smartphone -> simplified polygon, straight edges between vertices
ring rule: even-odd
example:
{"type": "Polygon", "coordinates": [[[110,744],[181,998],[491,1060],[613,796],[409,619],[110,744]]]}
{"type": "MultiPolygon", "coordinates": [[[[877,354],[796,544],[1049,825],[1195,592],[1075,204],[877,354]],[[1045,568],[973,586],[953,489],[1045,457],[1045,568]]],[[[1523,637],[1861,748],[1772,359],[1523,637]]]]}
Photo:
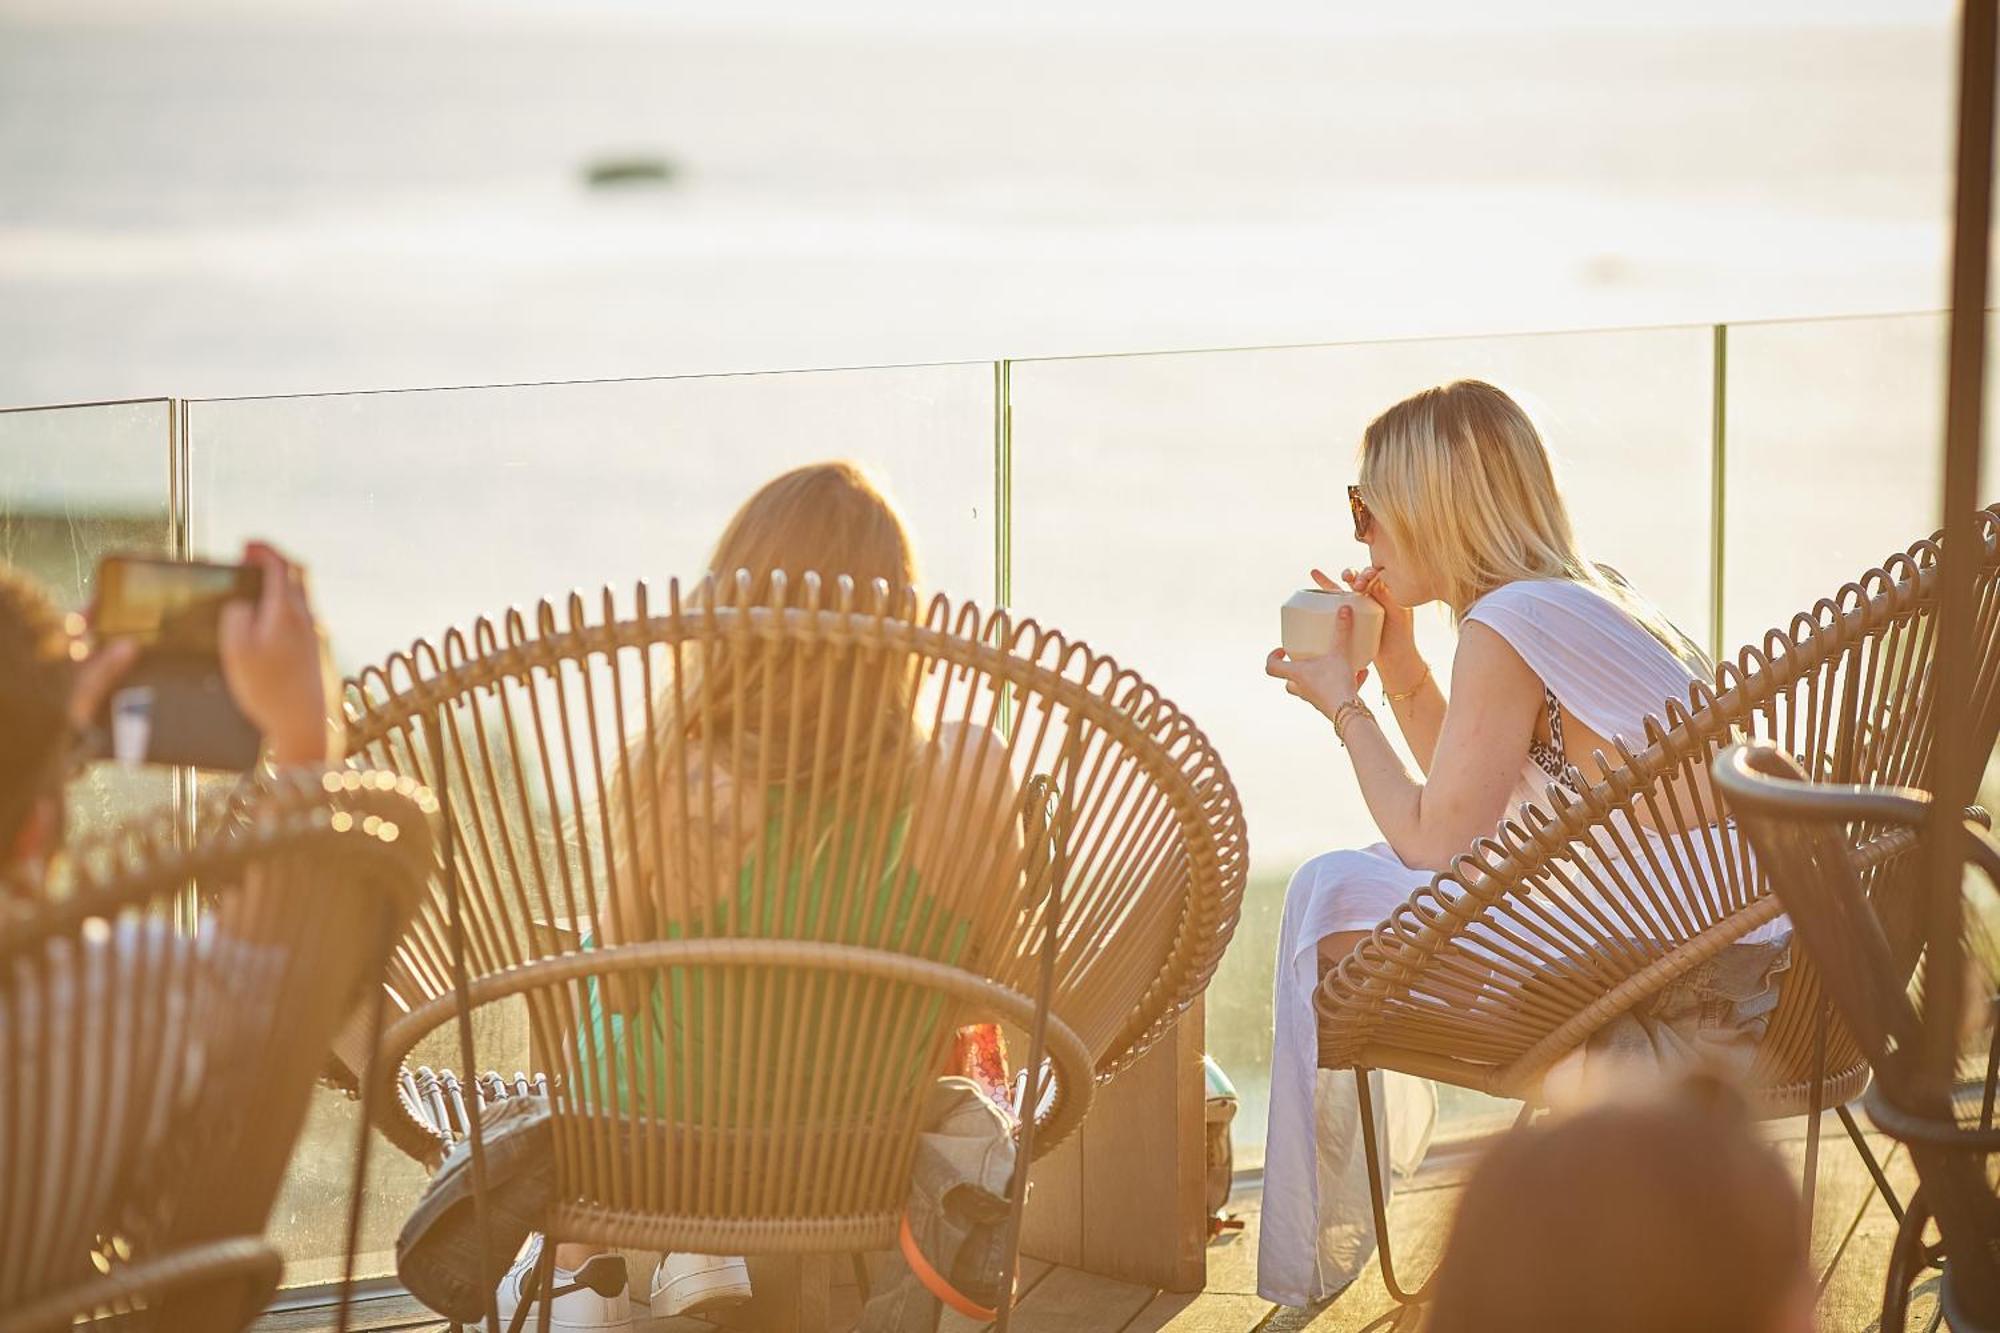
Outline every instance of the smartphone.
{"type": "Polygon", "coordinates": [[[232,600],[254,600],[262,590],[261,568],[190,562],[135,555],[111,555],[101,560],[90,622],[98,640],[131,639],[140,644],[140,656],[109,697],[99,728],[109,756],[125,762],[241,771],[256,763],[262,738],[230,696],[218,656],[221,609],[232,600]]]}
{"type": "Polygon", "coordinates": [[[96,599],[91,617],[92,631],[99,640],[128,638],[138,641],[144,650],[168,654],[217,656],[220,610],[231,599],[255,600],[261,590],[261,567],[188,562],[130,555],[106,556],[99,565],[96,599]]]}

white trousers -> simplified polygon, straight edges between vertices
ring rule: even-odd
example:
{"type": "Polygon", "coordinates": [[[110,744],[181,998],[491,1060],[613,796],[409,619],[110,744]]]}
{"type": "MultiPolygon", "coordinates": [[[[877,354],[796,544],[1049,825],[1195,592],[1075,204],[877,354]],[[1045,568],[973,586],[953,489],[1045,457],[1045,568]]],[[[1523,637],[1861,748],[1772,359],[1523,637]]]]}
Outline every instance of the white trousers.
{"type": "MultiPolygon", "coordinates": [[[[1353,1073],[1319,1070],[1314,994],[1318,982],[1318,942],[1329,934],[1374,928],[1433,875],[1409,868],[1383,842],[1364,849],[1326,853],[1300,866],[1287,890],[1274,982],[1274,1036],[1259,1249],[1259,1295],[1288,1306],[1308,1305],[1330,1297],[1354,1279],[1370,1259],[1376,1243],[1353,1073]]],[[[1425,1080],[1378,1072],[1372,1075],[1378,1135],[1395,1170],[1407,1174],[1420,1165],[1436,1122],[1435,1088],[1425,1080]]]]}

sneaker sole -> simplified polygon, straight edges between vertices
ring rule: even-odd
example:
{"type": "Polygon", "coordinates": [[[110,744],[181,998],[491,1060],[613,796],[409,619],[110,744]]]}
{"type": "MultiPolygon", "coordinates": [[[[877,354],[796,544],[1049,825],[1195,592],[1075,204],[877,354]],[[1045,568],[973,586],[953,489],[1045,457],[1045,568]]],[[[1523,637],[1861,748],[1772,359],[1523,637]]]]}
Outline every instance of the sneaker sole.
{"type": "Polygon", "coordinates": [[[653,1294],[652,1311],[655,1317],[670,1317],[738,1306],[751,1300],[752,1290],[740,1277],[727,1273],[702,1273],[675,1278],[653,1294]]]}
{"type": "MultiPolygon", "coordinates": [[[[553,1316],[548,1326],[552,1333],[631,1333],[635,1326],[631,1318],[627,1317],[614,1323],[580,1323],[553,1316]]],[[[541,1327],[538,1321],[538,1313],[532,1306],[521,1324],[525,1333],[532,1333],[541,1327]]],[[[500,1314],[501,1324],[504,1329],[511,1322],[512,1312],[500,1314]]]]}

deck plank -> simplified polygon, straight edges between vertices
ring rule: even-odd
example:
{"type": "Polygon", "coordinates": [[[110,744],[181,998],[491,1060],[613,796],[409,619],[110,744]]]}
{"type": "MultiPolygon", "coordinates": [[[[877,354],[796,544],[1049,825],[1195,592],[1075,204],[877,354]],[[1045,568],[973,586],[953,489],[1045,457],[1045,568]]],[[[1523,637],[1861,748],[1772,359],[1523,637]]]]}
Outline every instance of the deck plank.
{"type": "Polygon", "coordinates": [[[1163,1293],[1158,1295],[1125,1326],[1121,1333],[1251,1333],[1275,1307],[1271,1303],[1251,1295],[1208,1292],[1197,1294],[1163,1293]]]}
{"type": "Polygon", "coordinates": [[[1257,1245],[1261,1221],[1261,1190],[1240,1190],[1225,1207],[1224,1213],[1243,1221],[1243,1230],[1227,1232],[1209,1242],[1207,1253],[1206,1293],[1255,1296],[1256,1292],[1257,1245]]]}
{"type": "MultiPolygon", "coordinates": [[[[1817,1304],[1819,1327],[1826,1333],[1873,1330],[1879,1317],[1887,1259],[1897,1225],[1886,1204],[1870,1190],[1871,1197],[1817,1304]]],[[[1869,1136],[1899,1197],[1906,1201],[1916,1186],[1915,1170],[1905,1154],[1878,1134],[1869,1136]]],[[[1926,1326],[1937,1305],[1937,1286],[1934,1274],[1920,1284],[1910,1303],[1909,1323],[1918,1329],[1926,1326]]],[[[1843,1136],[1831,1161],[1823,1152],[1822,1165],[1852,1172],[1865,1178],[1866,1169],[1843,1136]]],[[[1841,1219],[1842,1230],[1854,1219],[1854,1209],[1849,1208],[1841,1219]]],[[[1816,1253],[1816,1263],[1825,1264],[1827,1255],[1816,1253]]]]}
{"type": "MultiPolygon", "coordinates": [[[[1394,1325],[1397,1308],[1384,1289],[1376,1265],[1333,1300],[1303,1311],[1275,1307],[1255,1296],[1256,1252],[1261,1226],[1261,1190],[1242,1186],[1228,1208],[1247,1223],[1243,1232],[1227,1233],[1208,1247],[1208,1287],[1200,1294],[1163,1293],[1024,1258],[1015,1326],[1024,1333],[1070,1333],[1081,1330],[1134,1333],[1383,1333],[1394,1325]]],[[[1894,1222],[1834,1118],[1824,1127],[1814,1237],[1814,1262],[1826,1265],[1851,1224],[1855,1229],[1833,1272],[1818,1308],[1821,1333],[1862,1333],[1874,1330],[1894,1222]]],[[[1406,1282],[1427,1275],[1441,1249],[1465,1172],[1466,1156],[1441,1153],[1414,1181],[1401,1187],[1391,1206],[1392,1228],[1406,1282]]],[[[1768,1126],[1775,1147],[1795,1169],[1803,1161],[1803,1118],[1768,1126]]],[[[714,1324],[686,1318],[639,1322],[640,1333],[714,1333],[714,1324]]],[[[850,1325],[859,1294],[837,1266],[835,1328],[850,1325]]],[[[1911,1308],[1916,1328],[1935,1310],[1936,1287],[1933,1279],[1919,1290],[1911,1308]]],[[[1905,1154],[1890,1159],[1889,1176],[1905,1198],[1916,1180],[1905,1154]]],[[[266,1317],[259,1330],[304,1329],[315,1326],[310,1313],[266,1317]]],[[[947,1311],[939,1333],[977,1333],[981,1326],[947,1311]]],[[[376,1306],[377,1327],[395,1327],[404,1311],[387,1304],[376,1306]]],[[[1892,1146],[1879,1135],[1870,1135],[1879,1155],[1887,1157],[1892,1146]]],[[[331,1328],[330,1311],[320,1311],[318,1328],[331,1328]]]]}
{"type": "MultiPolygon", "coordinates": [[[[1017,1310],[1048,1275],[1060,1270],[1041,1260],[1023,1256],[1021,1260],[1016,1299],[1017,1310]]],[[[991,1325],[977,1323],[954,1311],[947,1309],[942,1312],[937,1333],[974,1333],[991,1325]]]]}
{"type": "Polygon", "coordinates": [[[1051,1271],[1017,1307],[1010,1325],[1021,1333],[1098,1333],[1120,1329],[1155,1299],[1157,1289],[1064,1268],[1051,1271]]]}
{"type": "MultiPolygon", "coordinates": [[[[1462,1171],[1456,1168],[1421,1174],[1415,1181],[1399,1187],[1390,1204],[1390,1223],[1399,1280],[1407,1286],[1420,1284],[1436,1265],[1457,1202],[1462,1171]]],[[[1359,1277],[1328,1303],[1303,1309],[1279,1309],[1262,1327],[1272,1333],[1374,1333],[1393,1327],[1402,1310],[1383,1284],[1379,1264],[1372,1259],[1359,1277]]]]}

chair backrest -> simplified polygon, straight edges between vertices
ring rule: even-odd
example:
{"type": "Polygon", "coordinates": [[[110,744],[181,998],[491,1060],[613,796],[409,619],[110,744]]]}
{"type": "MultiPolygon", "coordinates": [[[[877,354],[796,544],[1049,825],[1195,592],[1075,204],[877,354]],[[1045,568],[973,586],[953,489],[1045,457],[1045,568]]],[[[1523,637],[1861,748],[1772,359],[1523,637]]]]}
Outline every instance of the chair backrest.
{"type": "Polygon", "coordinates": [[[1874,903],[1853,860],[1852,828],[1862,823],[1920,831],[1926,819],[1931,796],[1919,789],[1811,783],[1796,760],[1768,741],[1728,746],[1715,760],[1714,775],[1805,947],[1825,975],[1823,986],[1870,1063],[1904,1077],[1911,1073],[1908,1062],[1917,1049],[1921,1019],[1909,975],[1898,956],[1880,909],[1898,905],[1874,903]]]}
{"type": "Polygon", "coordinates": [[[259,1239],[247,1237],[188,1245],[143,1262],[120,1264],[75,1286],[0,1313],[0,1333],[67,1333],[78,1322],[89,1321],[92,1326],[130,1327],[138,1322],[126,1317],[144,1311],[153,1316],[141,1325],[155,1333],[238,1333],[258,1320],[276,1289],[284,1267],[278,1249],[259,1239]],[[199,1300],[199,1314],[185,1310],[190,1292],[199,1300]],[[171,1315],[164,1309],[171,1303],[176,1309],[171,1315]]]}
{"type": "Polygon", "coordinates": [[[579,594],[418,644],[349,683],[349,748],[363,762],[411,775],[441,793],[450,853],[396,956],[397,1001],[413,1008],[453,987],[452,895],[459,899],[468,979],[583,946],[664,938],[808,939],[898,952],[949,963],[1026,994],[1038,991],[1034,954],[1053,882],[1062,882],[1053,1008],[1082,1038],[1101,1078],[1135,1058],[1207,984],[1236,923],[1247,861],[1243,820],[1233,784],[1201,731],[1134,673],[1049,629],[906,590],[825,585],[814,575],[776,580],[768,603],[751,605],[747,577],[669,590],[660,608],[641,584],[625,614],[607,588],[591,607],[579,594]]]}
{"type": "MultiPolygon", "coordinates": [[[[1937,536],[1890,558],[1720,665],[1714,685],[1696,682],[1686,701],[1668,700],[1635,741],[1614,737],[1615,757],[1598,756],[1606,778],[1577,796],[1551,785],[1544,806],[1525,807],[1404,905],[1326,979],[1319,998],[1325,1063],[1351,1062],[1367,1045],[1449,1051],[1514,1085],[1531,1079],[1672,974],[1779,915],[1760,867],[1727,829],[1728,804],[1705,778],[1713,755],[1737,739],[1770,739],[1817,780],[1919,786],[1929,779],[1939,577],[1937,536]],[[1645,827],[1689,831],[1648,838],[1645,827]]],[[[2000,732],[2000,509],[1980,513],[1973,705],[1964,723],[1987,750],[2000,732]]],[[[1821,1002],[1817,977],[1806,967],[1789,975],[1752,1077],[1767,1087],[1802,1079],[1821,1002]]],[[[1908,898],[1894,888],[1914,872],[1907,839],[1880,842],[1877,830],[1861,827],[1853,845],[1874,844],[1863,877],[1885,903],[1908,898]]],[[[1830,1068],[1859,1067],[1851,1036],[1835,1030],[1829,1051],[1830,1068]]],[[[1891,935],[1906,965],[1913,960],[1911,933],[1898,915],[1891,935]]]]}
{"type": "MultiPolygon", "coordinates": [[[[1927,1086],[1920,1067],[1923,986],[1914,985],[1893,940],[1894,919],[1908,904],[1884,898],[1879,883],[1872,895],[1852,859],[1853,830],[1860,826],[1901,829],[1914,837],[1926,825],[1931,796],[1923,790],[1810,782],[1796,761],[1772,744],[1734,745],[1717,757],[1714,773],[1814,962],[1848,1032],[1858,1041],[1877,1077],[1869,1106],[1891,1134],[1907,1123],[1921,1127],[1918,1136],[1903,1133],[1956,1268],[1978,1263],[1983,1302],[1990,1311],[2000,1305],[2000,1267],[1995,1267],[1993,1246],[2000,1241],[2000,1207],[1988,1182],[1988,1147],[1970,1142],[1955,1151],[1950,1147],[1961,1126],[1953,1098],[1927,1086]],[[1883,1121],[1883,1107],[1897,1115],[1883,1121]]],[[[1962,827],[1970,862],[1994,889],[2000,889],[2000,846],[1969,821],[1962,827]]],[[[1980,978],[1989,997],[1999,978],[1980,978]]]]}
{"type": "MultiPolygon", "coordinates": [[[[546,1041],[554,1147],[552,1235],[632,1248],[735,1254],[806,1250],[857,1251],[890,1247],[908,1201],[917,1135],[949,1092],[935,1081],[957,1015],[1029,1025],[1036,1007],[1030,998],[943,962],[890,951],[808,940],[726,938],[661,940],[559,954],[472,980],[467,999],[477,1007],[522,995],[530,1022],[546,1041]],[[674,997],[672,1012],[649,1011],[593,1029],[584,1019],[622,984],[641,994],[674,997]],[[671,1042],[626,1038],[654,1022],[672,1027],[671,1042]]],[[[1058,1144],[1080,1119],[1092,1093],[1091,1061],[1082,1043],[1058,1018],[1048,1028],[1055,1092],[1040,1124],[1036,1148],[1058,1144]]],[[[988,1116],[989,1142],[968,1137],[965,1124],[936,1127],[960,1139],[959,1166],[969,1182],[1004,1191],[1007,1161],[991,1156],[1005,1132],[988,1116]],[[979,1164],[998,1161],[1000,1178],[978,1174],[979,1164]]],[[[388,1031],[383,1049],[391,1060],[451,1016],[454,998],[442,996],[388,1031]]]]}
{"type": "Polygon", "coordinates": [[[425,793],[393,775],[340,772],[284,775],[199,807],[193,835],[168,811],[71,849],[50,868],[0,882],[0,1309],[69,1287],[107,1265],[159,1257],[191,1244],[259,1233],[268,1218],[333,1032],[359,1000],[369,996],[433,860],[425,793]]]}

